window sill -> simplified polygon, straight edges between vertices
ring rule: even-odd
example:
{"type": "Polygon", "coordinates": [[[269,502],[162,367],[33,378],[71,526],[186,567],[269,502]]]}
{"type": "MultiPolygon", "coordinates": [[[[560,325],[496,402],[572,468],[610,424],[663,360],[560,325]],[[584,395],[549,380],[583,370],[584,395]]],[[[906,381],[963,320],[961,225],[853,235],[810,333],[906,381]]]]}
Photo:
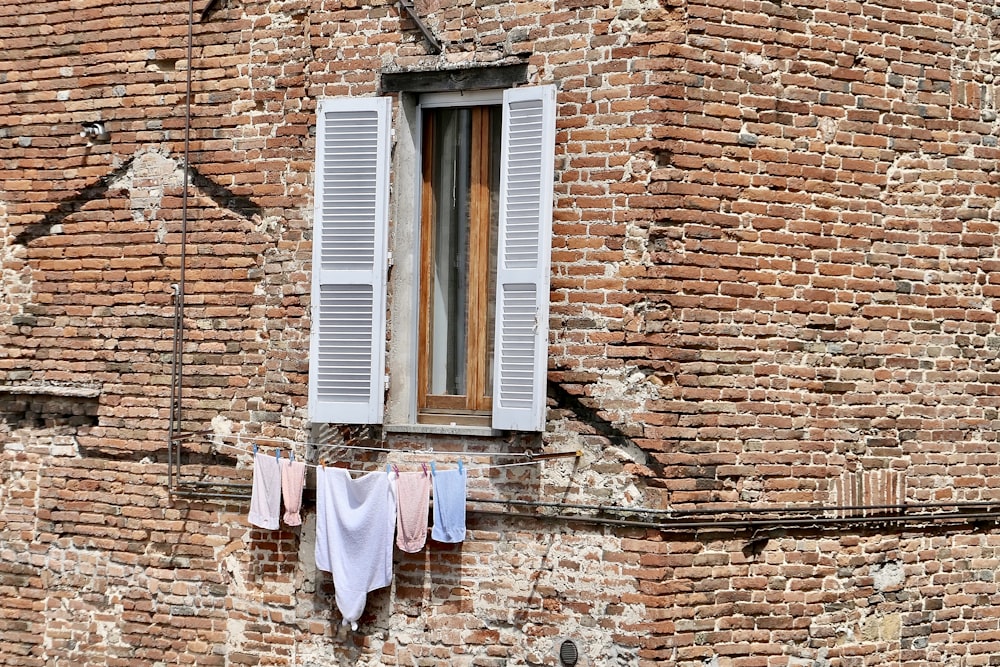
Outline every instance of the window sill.
{"type": "Polygon", "coordinates": [[[456,424],[386,424],[382,426],[385,432],[417,434],[444,435],[478,437],[499,437],[506,433],[487,426],[480,426],[456,424]]]}

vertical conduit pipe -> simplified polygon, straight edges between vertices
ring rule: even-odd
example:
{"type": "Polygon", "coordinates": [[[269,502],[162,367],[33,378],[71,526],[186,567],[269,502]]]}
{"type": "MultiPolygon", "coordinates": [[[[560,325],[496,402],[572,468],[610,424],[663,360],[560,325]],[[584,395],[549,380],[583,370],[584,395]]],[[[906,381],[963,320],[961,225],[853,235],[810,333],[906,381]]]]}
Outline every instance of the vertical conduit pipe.
{"type": "Polygon", "coordinates": [[[180,440],[176,438],[176,429],[179,425],[178,405],[179,371],[178,360],[180,356],[179,344],[180,340],[181,319],[180,306],[180,286],[177,282],[171,285],[173,294],[174,312],[172,357],[171,364],[171,385],[167,456],[168,492],[173,492],[174,488],[173,472],[174,448],[177,447],[179,458],[180,440]]]}
{"type": "Polygon", "coordinates": [[[192,91],[194,0],[189,0],[188,6],[187,55],[183,156],[183,170],[182,209],[181,213],[179,281],[175,288],[175,318],[170,420],[168,450],[168,489],[172,492],[174,488],[174,466],[178,479],[181,471],[181,442],[174,439],[175,432],[180,429],[182,418],[183,381],[184,303],[186,289],[187,235],[189,211],[190,166],[191,101],[192,91]]]}

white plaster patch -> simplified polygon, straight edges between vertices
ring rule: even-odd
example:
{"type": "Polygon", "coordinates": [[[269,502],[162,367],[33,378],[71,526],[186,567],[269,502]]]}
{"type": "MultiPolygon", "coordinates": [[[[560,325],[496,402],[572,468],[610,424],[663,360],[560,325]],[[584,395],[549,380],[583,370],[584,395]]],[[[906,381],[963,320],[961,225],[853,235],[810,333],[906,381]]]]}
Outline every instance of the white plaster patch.
{"type": "Polygon", "coordinates": [[[212,431],[215,436],[227,437],[233,435],[233,424],[232,420],[225,416],[220,414],[212,418],[211,423],[212,431]]]}
{"type": "MultiPolygon", "coordinates": [[[[111,183],[110,189],[129,191],[128,192],[134,220],[150,220],[156,218],[166,189],[183,187],[185,179],[183,170],[177,161],[156,150],[151,150],[138,154],[128,172],[111,183]]],[[[158,233],[158,238],[163,237],[158,233]]]]}
{"type": "Polygon", "coordinates": [[[834,141],[838,127],[838,121],[829,117],[824,116],[817,119],[817,125],[820,137],[825,143],[830,143],[834,141]]]}
{"type": "Polygon", "coordinates": [[[901,566],[897,561],[891,561],[880,565],[873,566],[871,574],[874,588],[879,591],[884,591],[897,588],[902,585],[905,579],[905,575],[901,566]]]}

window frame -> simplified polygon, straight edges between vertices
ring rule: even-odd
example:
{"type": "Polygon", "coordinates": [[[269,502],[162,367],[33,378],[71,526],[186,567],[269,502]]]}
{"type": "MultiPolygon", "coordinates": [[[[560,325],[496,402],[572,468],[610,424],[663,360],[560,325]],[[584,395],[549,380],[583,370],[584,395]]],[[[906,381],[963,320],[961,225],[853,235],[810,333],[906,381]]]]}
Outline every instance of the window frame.
{"type": "Polygon", "coordinates": [[[470,247],[468,284],[474,288],[469,294],[466,308],[468,336],[464,362],[467,375],[467,392],[463,395],[430,394],[432,317],[431,284],[435,220],[433,214],[433,185],[428,178],[434,153],[429,149],[430,125],[427,121],[427,110],[469,108],[473,110],[472,134],[489,133],[491,115],[484,111],[490,107],[502,114],[503,91],[476,91],[470,94],[442,93],[421,95],[417,102],[419,139],[416,162],[419,168],[413,178],[418,179],[420,194],[419,221],[419,303],[416,315],[418,323],[417,388],[416,422],[421,423],[450,423],[473,425],[489,425],[492,411],[492,372],[485,367],[489,363],[496,364],[493,350],[486,348],[493,331],[488,331],[490,306],[495,301],[495,291],[489,291],[489,269],[496,266],[496,257],[490,257],[490,195],[495,194],[499,199],[499,177],[496,183],[496,191],[488,190],[493,151],[499,151],[501,146],[489,146],[487,150],[474,153],[470,170],[473,192],[470,198],[470,247]],[[485,203],[481,189],[486,180],[485,203]]]}
{"type": "MultiPolygon", "coordinates": [[[[401,93],[398,99],[399,114],[394,117],[392,97],[324,98],[318,104],[313,243],[313,282],[310,341],[308,414],[311,422],[349,424],[378,423],[391,430],[491,435],[501,431],[543,431],[545,427],[549,297],[555,145],[556,88],[549,85],[497,89],[489,93],[455,92],[451,95],[470,102],[502,94],[502,133],[497,279],[495,317],[492,409],[488,427],[418,424],[416,371],[418,348],[418,248],[420,199],[418,156],[422,121],[416,93],[401,93]],[[374,304],[366,313],[354,313],[342,328],[338,312],[326,315],[324,331],[320,294],[321,272],[331,273],[330,266],[321,267],[318,238],[331,232],[326,223],[339,212],[334,202],[324,201],[325,165],[322,142],[323,109],[346,109],[354,105],[381,108],[377,145],[378,176],[348,171],[348,178],[337,185],[347,191],[377,192],[376,261],[363,272],[344,273],[338,284],[350,284],[357,273],[375,290],[374,304]],[[362,328],[371,347],[358,356],[339,355],[339,339],[331,338],[329,331],[338,327],[350,332],[349,344],[361,339],[353,334],[362,328]],[[368,401],[329,399],[363,377],[368,401]],[[326,396],[317,401],[316,387],[327,381],[326,396]],[[384,251],[386,239],[396,253],[384,251]],[[315,350],[328,350],[322,360],[315,350]]],[[[335,273],[357,262],[348,259],[333,267],[335,273]]],[[[434,80],[446,84],[454,75],[442,73],[434,80]]],[[[355,158],[350,152],[333,155],[334,160],[355,158]]],[[[446,104],[453,103],[444,96],[436,99],[446,104]]]]}

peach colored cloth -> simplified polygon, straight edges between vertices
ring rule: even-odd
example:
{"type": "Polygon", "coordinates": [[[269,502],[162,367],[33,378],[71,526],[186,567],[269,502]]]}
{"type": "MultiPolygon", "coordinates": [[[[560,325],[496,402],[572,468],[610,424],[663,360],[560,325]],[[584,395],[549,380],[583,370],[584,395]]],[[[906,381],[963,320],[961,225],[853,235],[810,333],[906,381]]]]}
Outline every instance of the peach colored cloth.
{"type": "Polygon", "coordinates": [[[281,472],[281,488],[285,511],[283,519],[285,524],[289,526],[299,526],[302,522],[300,512],[302,501],[302,495],[305,479],[306,468],[304,462],[295,462],[282,458],[280,462],[281,472]]]}
{"type": "Polygon", "coordinates": [[[423,548],[427,539],[429,497],[431,485],[430,476],[424,472],[402,472],[393,479],[397,487],[396,544],[403,552],[414,553],[423,548]]]}

